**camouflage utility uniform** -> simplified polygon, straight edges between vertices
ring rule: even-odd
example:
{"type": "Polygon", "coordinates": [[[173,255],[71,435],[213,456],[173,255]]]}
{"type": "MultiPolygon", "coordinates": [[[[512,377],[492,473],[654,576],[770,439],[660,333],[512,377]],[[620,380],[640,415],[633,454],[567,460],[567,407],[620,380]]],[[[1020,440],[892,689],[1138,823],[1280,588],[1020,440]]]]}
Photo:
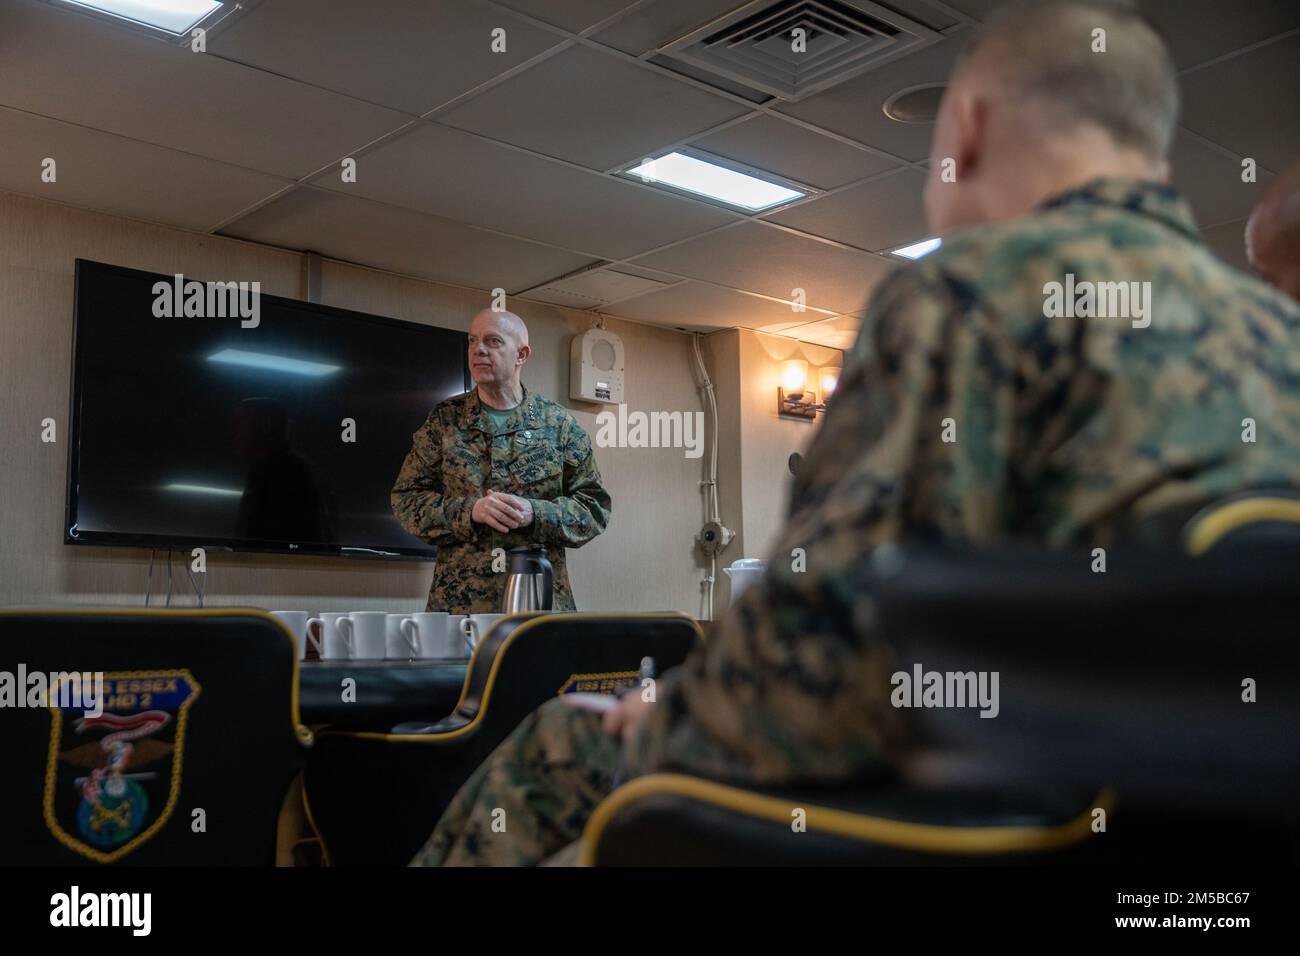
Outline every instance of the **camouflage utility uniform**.
{"type": "Polygon", "coordinates": [[[1300,307],[1269,287],[1223,264],[1200,242],[1185,202],[1166,186],[1104,178],[1051,200],[1025,218],[970,229],[948,237],[940,250],[888,278],[874,295],[834,399],[794,485],[791,512],[766,573],[718,623],[706,646],[659,682],[657,698],[626,749],[602,737],[598,717],[552,701],[541,707],[481,766],[444,815],[416,863],[534,863],[578,840],[591,809],[604,796],[620,758],[633,774],[674,769],[741,784],[844,780],[881,768],[897,751],[899,713],[888,704],[890,666],[874,638],[867,597],[857,582],[865,553],[885,542],[963,542],[979,546],[1010,538],[1054,546],[1112,543],[1163,512],[1181,512],[1254,485],[1300,485],[1300,307]],[[1044,286],[1071,274],[1080,282],[1151,282],[1151,325],[1136,329],[1129,318],[1046,318],[1044,286]],[[789,555],[794,548],[806,549],[807,571],[793,572],[789,555]],[[492,832],[492,810],[506,810],[506,833],[492,832]],[[1256,422],[1255,442],[1243,441],[1243,419],[1256,422]],[[942,440],[948,418],[956,440],[942,440]]]}
{"type": "Polygon", "coordinates": [[[464,614],[499,611],[506,575],[493,571],[493,550],[538,544],[547,546],[554,577],[554,609],[571,611],[576,608],[566,568],[565,547],[581,547],[606,529],[612,500],[603,487],[587,433],[566,409],[525,389],[522,401],[500,425],[495,425],[481,405],[477,390],[448,399],[435,407],[417,432],[390,496],[394,513],[407,531],[439,546],[427,608],[464,614]],[[471,520],[473,504],[491,489],[528,499],[534,512],[531,525],[504,534],[471,520]]]}

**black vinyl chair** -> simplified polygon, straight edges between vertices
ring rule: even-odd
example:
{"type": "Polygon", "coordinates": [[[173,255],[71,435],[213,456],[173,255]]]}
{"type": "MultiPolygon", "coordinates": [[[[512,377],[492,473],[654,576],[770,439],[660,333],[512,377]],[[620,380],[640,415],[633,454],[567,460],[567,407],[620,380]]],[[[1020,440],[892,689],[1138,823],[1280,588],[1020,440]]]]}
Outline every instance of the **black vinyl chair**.
{"type": "Polygon", "coordinates": [[[811,785],[764,791],[669,773],[634,779],[597,808],[584,837],[584,861],[593,865],[712,864],[1149,863],[1229,861],[1296,862],[1300,799],[1300,753],[1294,743],[1300,716],[1300,505],[1294,492],[1266,490],[1235,496],[1199,513],[1186,525],[1186,552],[1116,549],[1107,554],[1104,573],[1092,552],[882,550],[865,564],[860,587],[872,595],[882,635],[900,670],[999,674],[999,714],[987,720],[970,708],[918,708],[907,712],[916,748],[897,776],[834,787],[811,785]],[[791,826],[795,809],[806,810],[806,832],[791,826]]]}
{"type": "Polygon", "coordinates": [[[277,820],[311,737],[297,717],[298,660],[293,639],[275,618],[255,609],[111,609],[0,610],[0,670],[17,673],[51,675],[61,691],[19,706],[0,706],[0,734],[5,742],[6,784],[0,788],[0,814],[6,822],[0,846],[0,865],[273,865],[276,860],[277,820]],[[80,675],[102,674],[103,694],[99,706],[80,696],[80,675]]]}
{"type": "Polygon", "coordinates": [[[597,808],[584,833],[582,863],[601,866],[741,866],[964,865],[1065,863],[1087,859],[1096,811],[1111,812],[1114,794],[1104,790],[1089,797],[1049,790],[961,787],[929,788],[903,785],[892,779],[846,787],[798,787],[764,790],[736,787],[680,774],[655,774],[637,778],[617,790],[597,808]]]}
{"type": "Polygon", "coordinates": [[[607,693],[638,682],[643,658],[652,657],[659,672],[679,664],[702,639],[698,623],[682,613],[668,612],[640,614],[575,613],[515,615],[499,620],[481,640],[472,657],[460,699],[452,714],[432,721],[412,721],[383,732],[323,730],[318,736],[305,773],[305,790],[313,820],[332,865],[405,866],[425,842],[453,796],[474,770],[530,712],[556,695],[580,690],[607,693]]]}

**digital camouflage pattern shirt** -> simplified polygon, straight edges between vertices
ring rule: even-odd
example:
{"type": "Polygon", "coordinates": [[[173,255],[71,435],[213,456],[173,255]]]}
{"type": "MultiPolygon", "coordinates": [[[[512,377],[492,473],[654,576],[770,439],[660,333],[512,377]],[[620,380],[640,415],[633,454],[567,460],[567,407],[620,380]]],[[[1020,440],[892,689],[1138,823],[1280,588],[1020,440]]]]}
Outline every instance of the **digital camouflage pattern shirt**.
{"type": "Polygon", "coordinates": [[[564,407],[525,389],[522,401],[500,425],[495,425],[483,409],[476,389],[438,404],[416,434],[391,493],[393,512],[407,531],[439,547],[426,609],[462,614],[499,612],[504,589],[506,573],[493,570],[493,550],[543,544],[553,568],[555,610],[576,610],[566,567],[565,548],[582,546],[607,528],[612,500],[603,487],[587,433],[564,407]],[[532,524],[505,534],[471,520],[472,505],[490,489],[529,499],[534,515],[532,524]]]}
{"type": "Polygon", "coordinates": [[[657,698],[625,754],[631,773],[673,769],[744,783],[847,779],[882,768],[899,740],[899,712],[888,704],[890,664],[875,633],[860,576],[866,554],[882,543],[951,542],[985,547],[1003,538],[1057,547],[1114,543],[1164,512],[1188,513],[1207,502],[1255,486],[1300,486],[1300,305],[1220,261],[1200,242],[1186,203],[1168,187],[1135,181],[1099,180],[1048,202],[1025,218],[965,230],[946,238],[941,249],[886,279],[873,296],[833,400],[795,482],[789,519],[761,582],[746,591],[695,655],[659,682],[657,698]],[[1080,282],[1150,282],[1150,325],[1140,329],[1128,318],[1045,317],[1046,288],[1071,274],[1080,282]],[[791,552],[806,549],[806,572],[793,569],[791,552]]]}

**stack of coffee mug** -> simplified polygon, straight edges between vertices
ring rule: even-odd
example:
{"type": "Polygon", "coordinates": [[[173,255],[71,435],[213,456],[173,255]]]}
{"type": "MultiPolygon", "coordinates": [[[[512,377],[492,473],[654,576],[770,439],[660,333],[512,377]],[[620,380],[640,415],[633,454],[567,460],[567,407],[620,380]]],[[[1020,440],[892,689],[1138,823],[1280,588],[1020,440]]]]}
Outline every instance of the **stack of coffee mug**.
{"type": "Polygon", "coordinates": [[[443,612],[424,612],[412,614],[394,614],[381,611],[325,612],[316,617],[305,611],[271,611],[271,615],[279,619],[295,638],[299,660],[305,659],[308,643],[315,647],[321,660],[399,660],[465,658],[471,655],[479,640],[503,615],[498,613],[466,615],[454,615],[443,612]]]}

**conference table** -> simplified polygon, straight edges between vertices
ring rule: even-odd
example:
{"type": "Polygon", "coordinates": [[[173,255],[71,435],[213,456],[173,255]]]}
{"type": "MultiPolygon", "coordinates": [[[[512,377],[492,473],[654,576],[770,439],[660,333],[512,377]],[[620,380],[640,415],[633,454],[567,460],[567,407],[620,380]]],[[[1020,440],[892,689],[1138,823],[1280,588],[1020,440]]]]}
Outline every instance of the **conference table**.
{"type": "Polygon", "coordinates": [[[467,671],[468,660],[464,657],[443,659],[303,661],[300,666],[299,691],[299,711],[304,724],[315,727],[327,725],[333,728],[357,730],[386,730],[399,723],[414,720],[436,720],[451,713],[459,699],[467,671]],[[349,677],[356,683],[347,689],[344,683],[349,677]]]}
{"type": "MultiPolygon", "coordinates": [[[[300,665],[299,706],[301,719],[307,726],[354,730],[385,730],[407,721],[435,721],[450,714],[459,700],[469,662],[466,657],[407,660],[316,660],[313,649],[300,665]],[[356,681],[351,700],[345,700],[343,682],[347,677],[356,681]]],[[[713,622],[699,621],[707,637],[713,622]]]]}
{"type": "Polygon", "coordinates": [[[314,647],[308,647],[306,659],[300,661],[299,710],[302,723],[315,729],[386,731],[398,724],[413,721],[432,723],[452,713],[459,699],[470,661],[467,657],[440,658],[355,660],[320,660],[314,647]],[[355,683],[346,689],[344,683],[349,677],[355,683]]]}

